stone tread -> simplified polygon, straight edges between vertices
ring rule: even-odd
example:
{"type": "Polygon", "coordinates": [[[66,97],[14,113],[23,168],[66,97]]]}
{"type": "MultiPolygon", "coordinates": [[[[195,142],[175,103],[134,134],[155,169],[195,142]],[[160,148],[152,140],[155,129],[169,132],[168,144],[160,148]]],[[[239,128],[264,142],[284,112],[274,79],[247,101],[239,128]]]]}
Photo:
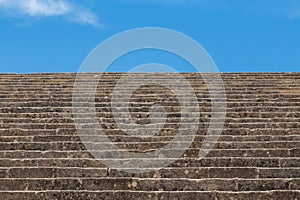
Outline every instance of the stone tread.
{"type": "Polygon", "coordinates": [[[220,200],[237,199],[254,200],[252,199],[261,200],[269,200],[280,199],[299,200],[300,191],[287,190],[283,191],[282,190],[268,191],[257,191],[235,192],[214,191],[210,192],[202,191],[173,191],[169,192],[159,191],[156,192],[146,191],[82,191],[74,190],[76,191],[31,191],[25,192],[21,191],[7,192],[0,192],[0,195],[5,199],[10,200],[21,199],[46,200],[74,199],[79,200],[87,200],[85,199],[94,200],[113,200],[117,199],[122,200],[132,199],[151,200],[161,200],[165,199],[180,200],[203,199],[216,199],[220,200]]]}

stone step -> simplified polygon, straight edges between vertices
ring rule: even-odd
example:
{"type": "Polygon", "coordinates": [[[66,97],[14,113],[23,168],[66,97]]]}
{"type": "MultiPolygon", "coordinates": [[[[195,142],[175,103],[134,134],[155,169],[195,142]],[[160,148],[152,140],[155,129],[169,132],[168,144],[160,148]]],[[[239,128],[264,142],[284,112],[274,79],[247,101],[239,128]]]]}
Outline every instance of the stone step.
{"type": "MultiPolygon", "coordinates": [[[[266,91],[266,94],[273,94],[270,92],[277,93],[281,91],[291,90],[295,90],[297,94],[300,86],[300,81],[296,83],[289,83],[285,84],[279,83],[274,82],[273,84],[248,84],[248,82],[240,82],[236,81],[232,82],[224,82],[223,88],[220,88],[219,83],[210,83],[193,82],[189,81],[189,87],[171,80],[166,81],[162,80],[158,80],[156,85],[150,84],[141,86],[137,91],[140,95],[142,92],[147,90],[151,92],[159,93],[170,92],[172,87],[176,88],[178,91],[191,88],[197,92],[207,93],[209,91],[207,90],[220,91],[224,90],[230,93],[236,92],[239,93],[245,93],[257,91],[266,91]],[[168,83],[168,86],[163,86],[164,83],[168,83]]],[[[9,90],[16,92],[17,91],[29,91],[34,92],[43,91],[56,92],[60,93],[62,91],[68,92],[72,92],[74,88],[74,83],[66,84],[51,83],[37,84],[33,83],[31,84],[21,83],[12,85],[11,83],[4,84],[0,82],[0,89],[4,92],[8,93],[9,90]]],[[[112,92],[115,87],[118,86],[117,89],[126,91],[128,88],[135,87],[141,84],[141,81],[137,81],[135,82],[129,83],[125,86],[116,83],[119,82],[110,83],[104,82],[98,82],[97,92],[112,92]]],[[[94,92],[89,83],[82,83],[79,88],[86,88],[85,92],[94,92]]]]}
{"type": "MultiPolygon", "coordinates": [[[[71,142],[66,141],[62,142],[0,142],[0,150],[38,150],[42,151],[53,150],[84,150],[85,146],[80,142],[71,142]]],[[[238,141],[231,142],[227,142],[219,141],[214,145],[214,149],[244,149],[263,148],[267,149],[286,148],[292,148],[300,146],[300,141],[265,141],[237,142],[238,141]]],[[[112,142],[85,142],[94,148],[99,149],[108,149],[111,144],[117,145],[120,149],[132,150],[136,149],[142,151],[148,151],[152,149],[158,149],[162,147],[167,145],[170,141],[167,140],[163,142],[159,141],[155,142],[136,142],[132,141],[118,142],[110,141],[112,142]]],[[[194,141],[192,147],[193,148],[200,148],[202,144],[202,141],[194,141]]],[[[191,142],[179,141],[174,140],[173,143],[178,145],[187,145],[191,142]]],[[[97,138],[97,140],[101,140],[101,138],[97,138]]],[[[106,138],[102,140],[106,140],[106,138]]]]}
{"type": "Polygon", "coordinates": [[[114,178],[111,177],[107,178],[58,178],[36,179],[32,178],[20,179],[0,179],[0,190],[15,191],[33,190],[37,191],[44,190],[98,190],[104,186],[106,190],[147,191],[207,191],[259,191],[282,190],[300,190],[300,178],[288,179],[256,179],[212,179],[214,178],[206,179],[200,179],[176,178],[172,179],[166,178],[114,178]]]}
{"type": "MultiPolygon", "coordinates": [[[[270,168],[274,167],[287,168],[287,167],[294,168],[300,168],[300,157],[257,157],[253,158],[249,157],[206,157],[204,158],[180,158],[174,161],[169,167],[179,168],[184,167],[221,167],[225,168],[230,167],[266,167],[270,168]]],[[[10,158],[1,158],[0,167],[78,167],[83,168],[87,167],[98,168],[107,167],[99,161],[95,159],[85,158],[18,158],[14,159],[10,158]]],[[[172,160],[173,161],[175,159],[155,159],[155,161],[164,163],[164,162],[172,160]]],[[[114,162],[114,160],[105,159],[105,160],[114,162]]],[[[138,161],[143,163],[143,158],[138,161]]],[[[151,160],[148,157],[147,160],[151,160]]],[[[123,162],[126,162],[125,158],[123,162]]]]}
{"type": "MultiPolygon", "coordinates": [[[[247,90],[264,89],[270,88],[275,89],[280,89],[299,88],[300,84],[300,79],[297,81],[293,80],[285,82],[283,82],[276,80],[270,80],[266,79],[262,81],[253,82],[249,81],[245,81],[236,79],[230,81],[228,80],[223,80],[223,82],[205,82],[202,80],[192,80],[186,79],[186,83],[190,86],[195,89],[205,90],[209,88],[215,88],[217,89],[219,85],[224,85],[224,88],[229,91],[234,90],[239,90],[243,89],[247,90]]],[[[27,80],[15,82],[11,81],[0,82],[0,88],[11,89],[21,89],[27,90],[30,88],[40,90],[47,88],[57,90],[55,89],[69,90],[73,88],[76,84],[83,87],[87,86],[88,87],[90,83],[98,84],[98,89],[102,91],[101,87],[104,86],[103,90],[109,90],[114,88],[117,84],[119,88],[129,88],[126,86],[122,86],[117,79],[113,81],[102,79],[97,82],[96,80],[81,82],[77,82],[75,85],[75,79],[71,82],[67,83],[58,81],[53,81],[39,82],[27,80]]],[[[143,85],[142,88],[152,87],[159,87],[160,89],[164,88],[162,85],[167,83],[169,86],[184,87],[188,86],[178,82],[177,78],[175,79],[155,79],[156,84],[150,83],[147,85],[143,85]]],[[[138,85],[145,82],[144,78],[139,80],[132,80],[128,85],[138,85]]]]}
{"type": "MultiPolygon", "coordinates": [[[[35,135],[31,136],[1,136],[0,142],[60,142],[80,142],[82,137],[88,140],[93,140],[99,138],[99,140],[94,140],[100,142],[101,140],[101,136],[82,135],[78,136],[74,135],[35,135]]],[[[276,141],[300,141],[300,135],[277,135],[279,136],[262,135],[238,136],[226,135],[223,134],[218,137],[218,141],[231,142],[242,142],[261,141],[265,142],[276,141]]],[[[149,142],[155,142],[163,140],[163,141],[168,140],[172,140],[173,136],[162,135],[160,136],[155,135],[150,138],[145,138],[127,135],[110,135],[106,134],[106,135],[102,137],[109,137],[113,141],[127,141],[132,140],[138,142],[148,141],[149,142]]],[[[197,135],[195,138],[196,141],[202,141],[205,137],[205,135],[197,135]]],[[[186,136],[177,136],[177,140],[184,141],[186,136]]]]}
{"type": "MultiPolygon", "coordinates": [[[[280,158],[281,157],[285,158],[286,157],[295,157],[295,158],[299,157],[300,149],[299,147],[297,148],[288,148],[266,149],[262,148],[248,149],[212,149],[210,153],[206,157],[229,157],[227,158],[236,157],[250,157],[257,158],[255,157],[261,158],[266,157],[264,158],[276,157],[280,158]]],[[[23,150],[0,150],[0,158],[4,159],[9,158],[15,159],[22,158],[26,159],[29,158],[90,158],[92,159],[93,157],[90,152],[97,153],[97,151],[77,150],[61,150],[63,151],[47,150],[43,151],[37,150],[27,150],[21,149],[23,150]]],[[[199,148],[189,148],[183,155],[182,157],[197,157],[199,152],[199,148]]],[[[183,149],[176,149],[181,151],[183,149]]],[[[124,149],[123,152],[127,152],[124,149]]],[[[176,152],[176,150],[171,151],[176,152]]],[[[122,152],[122,150],[119,151],[122,152]]]]}
{"type": "MultiPolygon", "coordinates": [[[[299,79],[299,73],[297,72],[289,73],[279,72],[281,73],[275,72],[266,72],[262,73],[252,72],[248,72],[226,73],[221,73],[217,73],[222,76],[222,78],[237,78],[241,77],[242,79],[247,80],[253,79],[256,80],[262,78],[268,78],[285,79],[293,77],[299,79]]],[[[1,77],[8,77],[17,78],[15,77],[24,78],[30,78],[32,77],[37,78],[44,77],[42,78],[46,78],[48,77],[51,81],[54,78],[58,77],[64,79],[74,77],[72,78],[76,77],[77,73],[37,73],[23,74],[7,73],[3,73],[2,72],[1,77]]],[[[110,72],[108,73],[80,73],[81,76],[90,76],[95,75],[99,76],[101,75],[104,77],[110,77],[114,79],[127,74],[128,73],[120,72],[115,73],[110,72]]],[[[190,77],[194,77],[198,79],[203,75],[215,75],[216,73],[205,73],[199,72],[201,73],[180,73],[183,76],[190,77]]],[[[151,73],[153,75],[157,75],[158,77],[162,74],[167,74],[169,77],[177,75],[178,73],[173,73],[163,72],[161,73],[151,73]]],[[[146,76],[150,73],[138,73],[129,73],[135,76],[146,76]]]]}
{"type": "MultiPolygon", "coordinates": [[[[33,113],[58,112],[71,113],[72,111],[72,107],[7,107],[5,108],[1,107],[0,109],[0,113],[33,113]]],[[[257,106],[255,107],[247,107],[227,108],[228,113],[229,112],[237,112],[241,113],[250,112],[299,112],[299,108],[298,106],[284,107],[269,107],[257,106]]],[[[150,108],[131,108],[130,112],[148,112],[150,108]]],[[[206,107],[202,107],[199,113],[204,112],[210,112],[211,110],[210,108],[206,107]]],[[[180,112],[180,107],[175,108],[173,107],[165,107],[166,111],[168,109],[172,109],[176,111],[176,112],[180,112]]],[[[102,108],[100,109],[104,112],[109,112],[112,110],[109,108],[102,108]]],[[[84,108],[81,109],[86,112],[87,108],[82,107],[84,108]]]]}
{"type": "MultiPolygon", "coordinates": [[[[275,89],[271,90],[266,88],[265,90],[258,90],[254,89],[250,90],[243,89],[239,90],[234,90],[226,91],[226,94],[230,99],[231,95],[249,95],[249,97],[256,97],[257,93],[263,93],[262,97],[272,96],[277,97],[285,96],[295,98],[300,96],[299,90],[298,88],[282,89],[275,89]]],[[[33,91],[32,89],[27,91],[25,90],[18,90],[7,92],[5,92],[11,89],[4,89],[5,91],[2,91],[0,97],[3,98],[34,97],[37,92],[39,97],[46,98],[50,96],[66,98],[64,97],[71,97],[73,94],[73,90],[67,91],[63,91],[62,89],[55,91],[50,91],[45,89],[43,90],[39,90],[33,91]]],[[[91,95],[102,96],[112,94],[112,89],[108,90],[109,91],[100,90],[96,92],[92,91],[85,90],[85,92],[77,92],[76,95],[78,97],[84,97],[88,94],[90,97],[91,95]]],[[[149,90],[147,91],[139,92],[139,96],[144,96],[147,94],[160,94],[164,95],[166,94],[170,94],[170,92],[165,90],[161,91],[149,90]]],[[[191,90],[192,94],[197,96],[209,98],[209,91],[200,90],[191,90]]],[[[224,90],[213,90],[213,94],[217,95],[224,94],[224,90]]],[[[182,92],[178,92],[177,95],[182,95],[186,93],[186,89],[182,88],[182,92]]],[[[123,93],[132,92],[129,90],[122,90],[123,93]]]]}
{"type": "MultiPolygon", "coordinates": [[[[192,179],[225,178],[233,178],[256,179],[293,178],[300,178],[300,172],[299,168],[267,168],[243,167],[245,168],[237,167],[231,167],[227,168],[219,167],[203,167],[197,168],[185,167],[187,168],[181,167],[183,168],[171,168],[157,169],[153,168],[151,172],[146,172],[142,173],[137,177],[144,178],[183,178],[192,179]]],[[[101,168],[78,168],[74,167],[70,168],[56,167],[31,167],[21,168],[23,167],[16,168],[12,167],[10,168],[0,168],[0,178],[14,179],[27,178],[38,178],[42,179],[49,178],[87,178],[116,177],[114,178],[120,177],[124,178],[129,177],[136,177],[136,174],[119,171],[117,169],[101,168]]]]}
{"type": "MultiPolygon", "coordinates": [[[[282,83],[274,81],[268,81],[271,83],[267,84],[261,82],[251,83],[243,81],[234,80],[233,82],[227,81],[222,82],[224,86],[223,88],[227,91],[239,91],[244,90],[245,92],[250,91],[264,91],[270,88],[274,93],[281,90],[292,89],[299,89],[300,83],[300,79],[298,82],[294,82],[282,83]]],[[[0,89],[4,91],[12,90],[13,91],[45,91],[46,89],[49,91],[72,91],[74,87],[74,82],[69,84],[63,83],[52,82],[42,83],[34,83],[20,82],[12,84],[11,82],[4,83],[0,82],[0,89]]],[[[161,91],[165,91],[169,87],[175,87],[178,89],[183,89],[187,87],[187,86],[180,83],[176,82],[176,80],[168,79],[169,80],[162,79],[164,80],[157,80],[157,84],[149,83],[149,85],[144,85],[140,87],[140,90],[144,88],[144,91],[146,88],[152,90],[157,89],[157,92],[161,91]],[[168,83],[168,87],[163,86],[164,83],[168,83]]],[[[109,82],[105,81],[98,82],[98,91],[109,91],[113,89],[118,85],[118,88],[122,90],[141,84],[144,80],[129,82],[126,86],[119,85],[117,81],[113,82],[109,82]]],[[[213,82],[209,83],[198,81],[193,81],[187,80],[187,84],[195,90],[198,90],[202,92],[210,89],[219,90],[220,83],[215,83],[213,82]]],[[[90,89],[89,83],[96,83],[94,82],[87,82],[85,83],[78,83],[81,87],[79,88],[85,88],[90,89]]]]}
{"type": "MultiPolygon", "coordinates": [[[[268,119],[275,119],[273,120],[281,119],[300,118],[300,112],[245,112],[226,112],[226,119],[246,120],[257,119],[261,120],[268,119]]],[[[60,119],[73,119],[73,114],[68,112],[40,112],[36,113],[0,113],[0,119],[30,119],[34,120],[35,118],[37,119],[41,119],[41,120],[49,118],[51,119],[55,118],[60,119]]],[[[201,110],[200,115],[203,118],[209,118],[211,114],[211,112],[202,112],[201,110]]],[[[76,116],[84,118],[89,116],[89,114],[79,113],[76,116]]],[[[108,112],[106,113],[101,112],[101,116],[110,116],[113,114],[108,112]]],[[[167,113],[171,117],[180,116],[177,114],[167,113]]],[[[146,113],[139,113],[139,114],[148,116],[149,113],[145,112],[146,113]]]]}
{"type": "Polygon", "coordinates": [[[286,199],[297,199],[300,194],[300,192],[296,190],[284,190],[262,191],[248,191],[240,192],[218,191],[106,191],[84,191],[72,190],[70,191],[13,191],[1,192],[0,190],[0,194],[5,200],[25,199],[29,199],[42,200],[49,199],[53,200],[68,199],[85,200],[87,199],[92,200],[107,199],[105,200],[126,199],[132,199],[155,200],[161,200],[166,199],[179,200],[202,199],[216,199],[220,200],[237,199],[252,199],[263,200],[286,199]]]}
{"type": "MultiPolygon", "coordinates": [[[[300,102],[263,102],[235,102],[217,101],[220,103],[224,103],[228,108],[241,107],[288,107],[286,108],[293,107],[297,107],[300,111],[300,102]]],[[[22,102],[6,102],[2,101],[0,104],[1,108],[12,107],[67,107],[72,107],[73,103],[72,102],[50,101],[38,102],[34,101],[22,102]]],[[[157,98],[152,100],[148,98],[146,99],[130,99],[130,106],[133,107],[140,106],[138,107],[147,106],[151,106],[152,102],[157,102],[157,98]]],[[[109,108],[112,106],[110,101],[104,100],[105,101],[90,103],[80,102],[80,107],[91,106],[109,108]]],[[[177,101],[169,99],[168,105],[165,107],[180,107],[177,101]]],[[[124,104],[122,98],[118,104],[114,104],[114,107],[119,108],[126,108],[124,104]]],[[[200,100],[199,104],[200,108],[202,106],[211,107],[211,102],[201,102],[200,100]]],[[[158,99],[158,102],[163,101],[163,99],[158,99]]],[[[182,103],[189,103],[187,101],[182,103]]],[[[125,98],[124,101],[125,103],[125,98]]]]}
{"type": "MultiPolygon", "coordinates": [[[[3,124],[5,123],[1,124],[0,125],[0,129],[7,129],[11,128],[12,129],[16,128],[25,129],[52,129],[75,128],[75,124],[71,123],[67,124],[68,123],[13,123],[3,124]]],[[[234,123],[226,124],[225,123],[224,128],[234,128],[238,129],[242,124],[244,128],[254,129],[263,128],[284,128],[288,129],[293,128],[300,128],[300,124],[297,122],[281,122],[275,123],[277,122],[269,123],[261,123],[254,122],[256,123],[234,123]]],[[[117,125],[113,123],[104,123],[102,124],[103,128],[112,130],[118,129],[117,125]]],[[[83,124],[85,125],[81,125],[81,129],[91,130],[95,128],[97,124],[83,124]]],[[[180,126],[177,124],[169,123],[164,125],[172,129],[176,129],[180,126]]],[[[203,127],[210,125],[208,124],[210,123],[202,123],[198,126],[203,127]]],[[[192,123],[191,123],[190,125],[196,125],[192,123]]],[[[214,123],[211,123],[213,127],[214,123]]],[[[215,124],[216,126],[218,123],[215,124]]],[[[156,125],[159,126],[159,124],[156,125]]]]}
{"type": "MultiPolygon", "coordinates": [[[[11,81],[18,82],[26,80],[26,82],[32,81],[44,83],[42,82],[54,82],[52,81],[58,82],[60,81],[65,83],[72,82],[77,78],[79,80],[89,81],[92,77],[94,79],[98,78],[107,82],[117,80],[125,76],[129,76],[128,73],[114,74],[103,74],[99,73],[89,74],[70,74],[64,73],[66,74],[54,74],[50,75],[44,74],[27,74],[21,75],[0,74],[2,82],[4,82],[7,80],[11,81]]],[[[229,81],[236,80],[249,82],[254,81],[252,82],[257,82],[266,80],[270,80],[279,81],[282,83],[290,82],[299,80],[299,73],[289,74],[277,73],[279,74],[260,73],[250,74],[244,73],[246,74],[223,73],[215,74],[217,73],[212,74],[198,73],[181,73],[180,75],[186,79],[191,80],[204,80],[202,79],[207,78],[215,77],[219,75],[224,81],[229,81]]],[[[130,73],[130,76],[136,78],[133,80],[139,79],[143,79],[150,76],[156,79],[160,79],[167,75],[169,79],[173,79],[178,77],[178,73],[160,73],[154,74],[144,73],[130,73]]]]}
{"type": "MultiPolygon", "coordinates": [[[[72,77],[67,77],[63,78],[59,77],[48,78],[43,76],[34,78],[35,77],[27,78],[20,78],[16,77],[6,78],[0,75],[1,79],[0,81],[0,85],[7,86],[13,86],[12,83],[17,86],[30,86],[35,85],[38,87],[44,85],[49,87],[54,86],[66,87],[74,84],[76,79],[72,77]]],[[[251,87],[260,87],[267,86],[274,87],[283,85],[287,85],[294,86],[299,84],[300,80],[297,76],[291,77],[285,77],[281,78],[275,77],[271,77],[271,78],[267,76],[256,79],[246,79],[235,77],[222,76],[223,82],[227,85],[237,85],[240,83],[245,83],[244,85],[251,87]],[[271,83],[278,83],[274,84],[271,83]]],[[[145,77],[137,76],[131,76],[130,84],[139,83],[149,78],[153,79],[157,82],[170,82],[176,84],[181,84],[178,81],[178,76],[169,76],[168,78],[160,76],[152,77],[154,76],[143,76],[145,77]]],[[[209,82],[212,85],[216,85],[220,83],[220,81],[211,81],[213,77],[205,77],[205,79],[209,81],[206,82],[202,76],[196,77],[183,76],[184,79],[192,85],[204,85],[209,82]]],[[[110,85],[115,84],[123,77],[127,78],[130,76],[122,76],[110,78],[109,77],[101,76],[98,82],[100,84],[110,85]]],[[[79,77],[76,80],[76,82],[81,84],[94,83],[97,81],[94,76],[84,77],[86,78],[79,77]]]]}
{"type": "MultiPolygon", "coordinates": [[[[3,99],[3,102],[26,102],[35,100],[39,101],[46,98],[48,102],[49,101],[56,100],[62,102],[72,102],[73,97],[71,93],[64,93],[60,94],[56,93],[39,93],[39,94],[27,92],[20,93],[19,91],[14,93],[0,94],[0,98],[3,99]]],[[[300,97],[299,95],[279,94],[274,93],[272,94],[261,94],[263,95],[255,94],[245,94],[241,93],[239,94],[226,94],[226,101],[229,102],[242,102],[240,103],[247,102],[299,102],[300,97]]],[[[96,95],[95,102],[111,102],[110,95],[111,93],[102,93],[96,95]]],[[[200,103],[203,102],[210,102],[211,98],[209,94],[195,93],[200,103]]],[[[80,100],[86,103],[86,95],[82,94],[81,96],[77,94],[78,101],[80,100]]]]}
{"type": "MultiPolygon", "coordinates": [[[[187,85],[179,83],[174,80],[168,79],[170,80],[158,80],[154,85],[153,83],[145,84],[143,80],[129,83],[125,85],[122,85],[116,81],[111,83],[105,82],[98,82],[97,89],[96,92],[112,92],[117,86],[118,90],[123,90],[125,91],[132,87],[139,87],[136,93],[140,94],[148,90],[148,91],[152,93],[156,93],[165,92],[172,93],[172,88],[175,88],[179,91],[186,89],[191,89],[196,91],[194,92],[201,92],[206,93],[210,90],[216,91],[220,91],[224,90],[230,93],[235,91],[239,93],[243,91],[246,93],[256,91],[266,91],[266,94],[277,93],[281,91],[290,90],[294,89],[296,93],[300,86],[300,79],[297,83],[293,82],[284,84],[272,81],[268,84],[260,84],[259,82],[255,83],[241,82],[235,80],[232,82],[224,81],[222,84],[217,82],[215,83],[212,82],[210,83],[195,81],[195,82],[187,80],[187,85]]],[[[77,83],[77,85],[73,83],[68,84],[62,83],[51,82],[45,83],[36,83],[26,84],[26,82],[21,82],[12,84],[11,82],[4,84],[0,82],[0,90],[8,93],[9,90],[14,91],[41,91],[58,92],[63,91],[68,92],[72,92],[75,86],[78,88],[85,89],[84,92],[92,92],[95,90],[91,87],[91,83],[96,84],[96,82],[77,83]]]]}
{"type": "MultiPolygon", "coordinates": [[[[38,117],[32,118],[17,118],[9,117],[11,118],[5,117],[7,118],[0,117],[0,123],[11,124],[14,126],[14,124],[51,124],[56,123],[69,125],[75,123],[73,118],[60,117],[36,118],[38,117]]],[[[245,123],[249,124],[257,123],[255,124],[270,123],[291,123],[299,122],[300,118],[292,116],[294,117],[270,118],[231,118],[227,117],[225,120],[225,123],[236,124],[236,123],[245,124],[245,123]]],[[[137,124],[151,124],[151,118],[149,117],[149,113],[138,113],[138,112],[131,115],[133,120],[137,124]]],[[[167,124],[176,123],[180,124],[181,120],[180,114],[174,114],[168,114],[168,118],[154,118],[155,120],[160,121],[166,121],[167,124]]],[[[99,122],[109,125],[115,121],[114,116],[110,113],[106,114],[101,112],[101,117],[98,118],[99,122]]],[[[76,122],[84,123],[85,122],[90,122],[87,119],[88,115],[82,115],[80,119],[77,116],[76,122]]],[[[204,118],[200,118],[199,123],[204,124],[210,123],[211,118],[208,117],[204,118]]],[[[127,118],[118,117],[119,120],[126,120],[127,118]]]]}
{"type": "MultiPolygon", "coordinates": [[[[246,128],[239,128],[241,129],[233,128],[226,128],[222,130],[222,135],[242,136],[269,135],[273,135],[277,136],[286,135],[300,135],[299,129],[297,128],[291,128],[287,129],[281,128],[252,128],[254,129],[246,128]]],[[[39,136],[48,135],[60,135],[58,136],[72,135],[79,136],[75,127],[72,128],[68,128],[38,129],[30,129],[14,128],[0,129],[0,135],[3,136],[30,136],[41,135],[39,136]]],[[[111,129],[113,130],[105,130],[105,133],[112,136],[117,135],[123,135],[125,134],[120,134],[120,130],[118,131],[111,129]]],[[[200,129],[202,130],[198,130],[198,134],[199,134],[203,135],[207,133],[207,129],[200,129]]],[[[98,129],[95,129],[92,131],[88,129],[87,130],[91,133],[99,134],[98,129]]]]}
{"type": "MultiPolygon", "coordinates": [[[[283,104],[287,103],[287,100],[292,105],[298,103],[300,99],[296,97],[292,98],[287,98],[283,96],[275,98],[269,97],[268,96],[264,97],[257,97],[251,99],[243,97],[240,97],[240,95],[234,96],[228,96],[227,94],[226,99],[226,103],[230,105],[235,104],[233,103],[240,104],[262,104],[260,105],[269,104],[283,104]],[[239,99],[235,99],[235,97],[237,98],[239,99]]],[[[67,104],[67,103],[71,104],[72,100],[72,97],[65,97],[67,96],[59,97],[58,96],[54,97],[52,95],[46,97],[40,96],[24,97],[19,96],[15,98],[1,98],[1,102],[3,105],[7,104],[7,105],[11,104],[12,105],[19,105],[17,104],[25,105],[28,103],[34,103],[32,102],[41,103],[46,103],[50,104],[63,103],[67,104]]],[[[102,103],[105,105],[109,105],[110,99],[104,98],[100,98],[96,97],[95,100],[96,103],[102,103]]],[[[211,102],[211,99],[208,95],[207,97],[201,96],[203,97],[198,96],[198,98],[199,104],[211,102]]],[[[134,101],[131,103],[135,104],[135,103],[140,101],[142,103],[146,100],[144,99],[132,98],[134,101]]],[[[86,102],[84,97],[80,98],[77,99],[82,99],[82,102],[86,102]]],[[[147,100],[149,100],[153,97],[147,97],[147,100]]]]}

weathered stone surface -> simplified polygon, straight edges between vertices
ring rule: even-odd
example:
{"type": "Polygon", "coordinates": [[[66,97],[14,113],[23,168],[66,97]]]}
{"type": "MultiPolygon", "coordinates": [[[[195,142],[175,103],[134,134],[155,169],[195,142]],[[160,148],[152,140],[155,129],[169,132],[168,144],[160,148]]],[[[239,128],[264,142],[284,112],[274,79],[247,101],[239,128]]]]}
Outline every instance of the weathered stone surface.
{"type": "MultiPolygon", "coordinates": [[[[199,150],[206,135],[211,120],[211,99],[208,88],[200,74],[183,73],[182,75],[189,81],[198,99],[200,116],[197,134],[189,149],[178,159],[165,168],[139,174],[134,174],[110,168],[94,158],[82,143],[74,122],[72,110],[72,96],[76,74],[49,74],[0,74],[0,199],[46,200],[125,199],[219,199],[243,199],[247,200],[299,199],[300,183],[300,73],[239,73],[221,74],[226,91],[227,112],[224,128],[218,141],[211,152],[204,158],[198,158],[199,150]]],[[[124,151],[136,151],[143,152],[156,150],[169,143],[177,132],[181,122],[180,105],[174,92],[158,84],[165,81],[158,72],[155,76],[157,84],[145,85],[135,91],[131,98],[129,110],[133,122],[139,124],[150,124],[149,109],[154,102],[163,105],[168,114],[162,130],[158,129],[156,134],[148,139],[130,136],[115,123],[110,105],[113,90],[122,73],[103,73],[95,97],[95,105],[98,122],[108,138],[124,151]]],[[[104,145],[103,138],[99,137],[92,144],[95,149],[104,145]]],[[[134,74],[134,81],[138,82],[144,79],[147,74],[134,74]]],[[[95,124],[86,124],[82,127],[89,131],[94,128],[95,124]]],[[[168,77],[178,86],[175,75],[169,73],[168,77]]],[[[86,122],[86,115],[80,112],[82,122],[86,122]]],[[[182,143],[185,138],[181,137],[176,141],[182,143]]],[[[89,84],[89,79],[82,81],[83,84],[89,84]]],[[[87,106],[90,102],[83,102],[82,106],[87,106]]],[[[123,91],[129,91],[124,86],[123,91]]],[[[97,129],[92,132],[97,134],[97,129]]]]}

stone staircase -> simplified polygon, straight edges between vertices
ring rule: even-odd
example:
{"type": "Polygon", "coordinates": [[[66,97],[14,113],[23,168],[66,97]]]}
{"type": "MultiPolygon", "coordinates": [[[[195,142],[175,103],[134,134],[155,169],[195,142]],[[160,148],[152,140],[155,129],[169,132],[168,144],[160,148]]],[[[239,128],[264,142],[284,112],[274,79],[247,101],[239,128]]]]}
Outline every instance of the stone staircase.
{"type": "MultiPolygon", "coordinates": [[[[76,74],[0,74],[0,199],[10,200],[37,199],[45,200],[66,199],[82,200],[89,199],[204,199],[264,199],[300,199],[300,73],[235,73],[221,74],[226,91],[226,117],[224,127],[216,145],[205,157],[199,157],[199,152],[210,123],[211,113],[211,101],[209,92],[200,74],[182,74],[189,82],[194,90],[199,102],[200,116],[197,134],[190,146],[181,157],[162,169],[154,169],[141,173],[131,173],[110,167],[94,158],[93,152],[87,149],[78,133],[75,125],[72,107],[73,88],[76,74]]],[[[114,86],[123,73],[104,73],[101,77],[95,97],[96,116],[107,137],[122,151],[149,152],[154,151],[168,144],[174,137],[181,121],[180,106],[175,94],[170,90],[155,84],[142,86],[132,96],[129,111],[134,122],[138,124],[149,124],[149,108],[156,102],[160,103],[165,109],[168,115],[164,125],[153,137],[141,138],[127,134],[117,126],[113,118],[110,102],[114,86]]],[[[96,150],[102,146],[101,139],[94,144],[96,150]]],[[[135,79],[143,79],[143,74],[133,74],[135,79]]],[[[162,74],[156,73],[158,80],[162,74]]],[[[82,120],[86,117],[83,113],[82,120]]]]}

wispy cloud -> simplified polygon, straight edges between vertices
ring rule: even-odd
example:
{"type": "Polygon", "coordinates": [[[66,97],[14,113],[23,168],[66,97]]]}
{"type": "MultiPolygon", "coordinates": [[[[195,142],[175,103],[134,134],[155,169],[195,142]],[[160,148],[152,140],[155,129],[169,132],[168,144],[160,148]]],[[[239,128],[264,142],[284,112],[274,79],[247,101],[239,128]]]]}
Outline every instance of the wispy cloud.
{"type": "Polygon", "coordinates": [[[290,20],[299,19],[300,17],[300,8],[297,9],[296,9],[292,12],[290,12],[290,14],[288,16],[290,20]]]}
{"type": "Polygon", "coordinates": [[[0,11],[7,16],[12,17],[20,17],[24,16],[35,17],[49,17],[58,16],[63,17],[68,20],[73,22],[92,25],[97,26],[99,25],[98,20],[98,16],[93,12],[89,9],[78,4],[69,1],[63,0],[0,0],[0,11]]]}

